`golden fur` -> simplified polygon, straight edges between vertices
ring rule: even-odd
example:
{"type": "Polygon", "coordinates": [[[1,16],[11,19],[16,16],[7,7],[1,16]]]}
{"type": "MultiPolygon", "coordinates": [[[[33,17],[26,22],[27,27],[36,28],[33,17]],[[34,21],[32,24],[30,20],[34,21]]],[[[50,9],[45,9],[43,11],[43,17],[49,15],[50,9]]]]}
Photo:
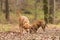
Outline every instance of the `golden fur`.
{"type": "Polygon", "coordinates": [[[32,31],[36,32],[40,27],[43,29],[44,32],[45,30],[46,25],[47,26],[45,22],[42,20],[36,20],[32,23],[31,27],[32,26],[30,31],[34,30],[32,31]]]}
{"type": "Polygon", "coordinates": [[[22,12],[17,11],[19,18],[19,29],[22,30],[22,28],[26,30],[26,29],[30,29],[30,22],[28,18],[28,17],[22,15],[21,16],[22,12]]]}

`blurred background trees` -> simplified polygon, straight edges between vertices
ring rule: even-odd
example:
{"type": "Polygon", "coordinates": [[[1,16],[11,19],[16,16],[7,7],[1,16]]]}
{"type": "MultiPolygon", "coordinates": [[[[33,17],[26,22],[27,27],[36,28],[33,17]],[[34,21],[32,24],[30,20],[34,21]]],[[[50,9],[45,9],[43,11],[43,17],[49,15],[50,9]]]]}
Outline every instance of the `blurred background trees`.
{"type": "Polygon", "coordinates": [[[55,22],[59,22],[60,19],[59,14],[60,13],[60,0],[0,0],[0,14],[3,15],[3,16],[0,17],[0,19],[2,21],[2,18],[3,20],[6,19],[7,21],[10,20],[10,19],[16,22],[18,17],[16,12],[17,10],[22,10],[24,14],[23,15],[27,16],[31,22],[32,20],[41,19],[46,21],[46,23],[55,23],[55,22]],[[3,13],[5,14],[3,15],[3,13]],[[58,19],[56,20],[56,19],[58,19]],[[3,18],[2,17],[3,17],[3,18]],[[5,18],[4,18],[5,17],[5,18]],[[4,18],[4,19],[3,18],[4,18]]]}
{"type": "Polygon", "coordinates": [[[49,0],[48,3],[49,1],[48,5],[49,3],[49,23],[54,23],[54,19],[55,7],[55,0],[49,0]]]}
{"type": "Polygon", "coordinates": [[[48,15],[49,17],[48,10],[48,0],[43,0],[43,5],[44,15],[44,19],[47,24],[49,22],[48,15]]]}
{"type": "Polygon", "coordinates": [[[1,7],[0,5],[2,11],[3,0],[0,0],[0,3],[1,7]]]}
{"type": "Polygon", "coordinates": [[[9,4],[8,0],[5,0],[5,14],[6,12],[5,17],[8,22],[9,20],[9,4]]]}

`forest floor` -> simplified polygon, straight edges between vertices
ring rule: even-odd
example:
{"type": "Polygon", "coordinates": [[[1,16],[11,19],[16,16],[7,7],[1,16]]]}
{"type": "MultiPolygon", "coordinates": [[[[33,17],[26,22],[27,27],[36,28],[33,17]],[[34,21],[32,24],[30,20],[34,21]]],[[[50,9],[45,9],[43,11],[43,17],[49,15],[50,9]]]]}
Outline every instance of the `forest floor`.
{"type": "Polygon", "coordinates": [[[25,29],[22,34],[22,36],[19,31],[19,26],[14,24],[15,25],[10,24],[6,25],[8,24],[0,24],[0,32],[1,30],[0,35],[0,40],[60,40],[60,25],[57,25],[49,24],[47,28],[46,26],[45,32],[41,29],[43,28],[39,28],[37,32],[37,33],[32,34],[28,33],[26,33],[25,29]],[[9,30],[10,30],[10,31],[9,32],[9,30]]]}

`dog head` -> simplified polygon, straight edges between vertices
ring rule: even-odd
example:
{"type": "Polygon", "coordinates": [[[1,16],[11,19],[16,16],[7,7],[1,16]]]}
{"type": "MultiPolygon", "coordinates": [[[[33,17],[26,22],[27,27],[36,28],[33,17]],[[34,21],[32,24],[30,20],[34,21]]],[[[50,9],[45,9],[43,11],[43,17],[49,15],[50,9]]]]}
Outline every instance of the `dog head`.
{"type": "Polygon", "coordinates": [[[28,29],[32,28],[30,27],[32,26],[28,23],[25,23],[23,26],[23,28],[28,29]]]}

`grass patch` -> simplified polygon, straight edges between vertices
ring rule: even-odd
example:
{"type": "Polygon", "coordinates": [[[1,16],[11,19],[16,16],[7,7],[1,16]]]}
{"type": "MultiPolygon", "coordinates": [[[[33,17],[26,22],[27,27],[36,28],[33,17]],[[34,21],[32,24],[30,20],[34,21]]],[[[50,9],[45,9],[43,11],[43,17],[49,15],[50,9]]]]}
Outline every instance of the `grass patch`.
{"type": "Polygon", "coordinates": [[[0,24],[0,32],[10,31],[11,27],[11,25],[7,24],[0,24]]]}

